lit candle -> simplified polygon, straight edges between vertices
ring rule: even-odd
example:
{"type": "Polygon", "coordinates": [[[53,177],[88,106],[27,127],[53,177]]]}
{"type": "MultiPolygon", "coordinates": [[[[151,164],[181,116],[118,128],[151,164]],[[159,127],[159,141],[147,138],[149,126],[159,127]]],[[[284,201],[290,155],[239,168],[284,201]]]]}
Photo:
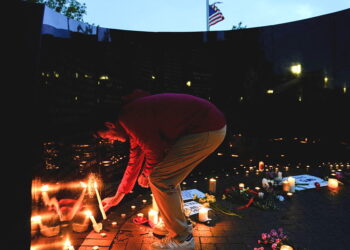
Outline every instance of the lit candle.
{"type": "Polygon", "coordinates": [[[284,192],[289,192],[289,188],[290,190],[289,185],[289,181],[288,180],[284,180],[282,183],[282,188],[284,192]]]}
{"type": "Polygon", "coordinates": [[[293,250],[293,248],[291,246],[287,245],[282,245],[280,248],[280,250],[293,250]]]}
{"type": "Polygon", "coordinates": [[[287,198],[290,199],[292,198],[293,194],[292,192],[287,192],[287,198]]]}
{"type": "Polygon", "coordinates": [[[45,185],[41,187],[42,195],[43,200],[45,205],[48,205],[50,200],[48,196],[47,192],[49,189],[49,185],[45,185]]]}
{"type": "Polygon", "coordinates": [[[260,187],[255,187],[255,190],[259,191],[260,189],[260,187]]]}
{"type": "Polygon", "coordinates": [[[145,204],[147,203],[147,200],[142,200],[142,203],[145,204]]]}
{"type": "Polygon", "coordinates": [[[116,227],[117,226],[117,222],[115,221],[114,221],[111,223],[113,227],[116,227]]]}
{"type": "Polygon", "coordinates": [[[94,228],[97,227],[97,223],[95,219],[90,210],[87,210],[86,213],[87,217],[88,215],[92,223],[94,228]]]}
{"type": "Polygon", "coordinates": [[[239,189],[243,189],[245,185],[243,184],[245,183],[239,183],[239,189]]]}
{"type": "Polygon", "coordinates": [[[143,219],[144,215],[143,213],[138,213],[137,216],[139,219],[143,219]]]}
{"type": "Polygon", "coordinates": [[[158,222],[158,211],[151,209],[150,210],[148,214],[148,219],[151,225],[156,225],[158,222]]]}
{"type": "Polygon", "coordinates": [[[106,237],[106,233],[100,233],[101,237],[106,237]]]}
{"type": "Polygon", "coordinates": [[[259,171],[263,171],[264,169],[264,162],[262,161],[260,161],[258,165],[259,171]]]}
{"type": "Polygon", "coordinates": [[[160,211],[159,210],[158,206],[156,202],[153,194],[151,194],[152,198],[152,209],[156,211],[160,211]]]}
{"type": "Polygon", "coordinates": [[[203,207],[202,206],[199,210],[199,213],[198,218],[200,222],[205,222],[209,220],[208,216],[208,212],[209,208],[203,207]]]}
{"type": "Polygon", "coordinates": [[[295,192],[295,178],[291,177],[288,177],[289,187],[289,191],[293,193],[295,192]]]}
{"type": "Polygon", "coordinates": [[[133,210],[135,210],[136,206],[134,205],[132,205],[131,208],[133,210]]]}
{"type": "Polygon", "coordinates": [[[211,193],[215,193],[216,191],[216,180],[215,178],[211,178],[209,181],[209,192],[211,193]]]}
{"type": "Polygon", "coordinates": [[[262,192],[258,192],[258,197],[261,199],[263,199],[264,195],[264,193],[262,192]]]}
{"type": "Polygon", "coordinates": [[[334,189],[338,188],[338,180],[333,178],[329,178],[328,181],[328,187],[332,189],[334,189]]]}
{"type": "Polygon", "coordinates": [[[74,246],[72,246],[70,240],[67,238],[64,244],[64,248],[62,249],[67,250],[74,250],[74,246]]]}
{"type": "Polygon", "coordinates": [[[126,217],[126,214],[123,213],[122,215],[121,213],[121,217],[124,218],[126,217]]]}
{"type": "Polygon", "coordinates": [[[93,246],[92,249],[94,250],[98,250],[99,248],[99,246],[93,246]]]}
{"type": "Polygon", "coordinates": [[[95,190],[99,205],[99,208],[101,212],[102,216],[104,220],[107,218],[102,204],[101,198],[99,194],[97,186],[97,182],[95,180],[94,185],[95,190]]]}

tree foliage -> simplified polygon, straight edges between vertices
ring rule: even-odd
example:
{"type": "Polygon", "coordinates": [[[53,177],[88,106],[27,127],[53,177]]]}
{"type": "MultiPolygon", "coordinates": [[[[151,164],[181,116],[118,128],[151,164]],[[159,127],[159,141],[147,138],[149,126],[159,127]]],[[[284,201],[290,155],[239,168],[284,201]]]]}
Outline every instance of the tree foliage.
{"type": "Polygon", "coordinates": [[[239,22],[238,25],[233,25],[232,30],[244,29],[248,27],[246,26],[242,26],[242,22],[239,22]]]}
{"type": "Polygon", "coordinates": [[[85,3],[81,4],[76,0],[26,0],[24,1],[30,2],[44,4],[48,6],[50,8],[68,17],[79,21],[83,21],[83,16],[86,15],[86,5],[85,3]]]}

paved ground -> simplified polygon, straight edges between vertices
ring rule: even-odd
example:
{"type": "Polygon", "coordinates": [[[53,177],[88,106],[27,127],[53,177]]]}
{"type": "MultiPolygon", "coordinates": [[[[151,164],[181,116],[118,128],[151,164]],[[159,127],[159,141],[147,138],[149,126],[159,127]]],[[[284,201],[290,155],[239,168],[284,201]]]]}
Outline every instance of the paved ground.
{"type": "MultiPolygon", "coordinates": [[[[262,210],[252,206],[242,210],[236,210],[243,217],[231,216],[215,212],[216,225],[210,226],[198,223],[194,226],[194,235],[197,249],[209,250],[213,249],[252,250],[260,245],[256,242],[260,237],[261,233],[282,227],[294,245],[295,249],[323,250],[350,250],[350,244],[347,238],[350,234],[350,189],[347,177],[337,191],[332,191],[326,187],[312,189],[296,192],[292,199],[279,202],[279,210],[262,210]]],[[[153,236],[151,228],[147,225],[136,225],[131,221],[139,211],[147,215],[151,205],[151,198],[149,193],[134,192],[121,205],[111,210],[108,214],[108,219],[104,221],[104,236],[91,231],[82,234],[72,233],[72,239],[75,249],[85,250],[92,249],[95,245],[104,250],[110,249],[114,250],[125,249],[135,250],[140,249],[148,249],[151,243],[158,239],[153,236]],[[117,226],[112,225],[113,221],[117,221],[117,226]],[[143,199],[147,200],[146,204],[141,203],[143,199]],[[132,205],[136,206],[135,210],[130,209],[132,205]],[[125,219],[120,215],[126,213],[125,219]]],[[[227,187],[243,182],[250,187],[261,186],[262,175],[256,175],[253,169],[248,176],[242,173],[248,170],[243,169],[239,175],[236,168],[230,172],[224,171],[215,173],[218,179],[218,186],[217,197],[227,187]]],[[[331,173],[328,165],[324,166],[311,165],[310,167],[303,166],[291,168],[288,172],[283,171],[284,175],[309,174],[322,177],[331,173]]],[[[205,192],[207,191],[207,175],[196,173],[188,178],[182,186],[186,188],[197,188],[205,192]]],[[[344,173],[348,172],[350,167],[345,165],[341,167],[344,173]]],[[[45,242],[54,241],[54,239],[47,238],[45,242]]],[[[192,221],[196,221],[196,216],[191,216],[192,221]]]]}

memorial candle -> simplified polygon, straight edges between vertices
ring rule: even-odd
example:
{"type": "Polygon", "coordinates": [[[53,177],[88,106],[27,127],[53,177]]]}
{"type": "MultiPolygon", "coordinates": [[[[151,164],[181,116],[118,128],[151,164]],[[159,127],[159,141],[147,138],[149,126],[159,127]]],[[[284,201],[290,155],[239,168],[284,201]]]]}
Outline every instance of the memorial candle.
{"type": "Polygon", "coordinates": [[[293,193],[295,192],[295,178],[291,177],[288,177],[289,187],[289,191],[293,193]]]}
{"type": "Polygon", "coordinates": [[[99,205],[99,208],[101,212],[103,219],[105,220],[107,217],[104,210],[102,203],[101,198],[99,194],[97,186],[97,182],[95,180],[94,185],[95,190],[99,205]]]}
{"type": "Polygon", "coordinates": [[[208,216],[208,212],[209,208],[203,207],[202,206],[199,210],[198,218],[200,222],[205,222],[209,220],[208,216]]]}
{"type": "Polygon", "coordinates": [[[329,178],[328,181],[328,187],[332,189],[334,189],[338,188],[338,180],[333,178],[329,178]]]}
{"type": "Polygon", "coordinates": [[[87,210],[86,213],[87,217],[88,215],[93,225],[93,227],[97,227],[98,226],[96,221],[90,210],[87,210]]]}
{"type": "Polygon", "coordinates": [[[259,171],[263,171],[264,169],[264,162],[262,161],[260,161],[258,165],[258,167],[259,171]]]}
{"type": "Polygon", "coordinates": [[[216,180],[215,178],[211,178],[209,181],[209,192],[211,193],[215,193],[216,191],[216,180]]]}
{"type": "Polygon", "coordinates": [[[287,245],[282,245],[280,248],[280,250],[293,250],[293,248],[291,246],[287,245]]]}
{"type": "Polygon", "coordinates": [[[289,184],[288,180],[284,180],[282,183],[282,188],[284,192],[289,192],[289,188],[290,190],[289,185],[289,184]]]}
{"type": "Polygon", "coordinates": [[[149,222],[153,225],[156,225],[158,222],[158,212],[152,209],[150,209],[148,214],[148,218],[149,222]]]}

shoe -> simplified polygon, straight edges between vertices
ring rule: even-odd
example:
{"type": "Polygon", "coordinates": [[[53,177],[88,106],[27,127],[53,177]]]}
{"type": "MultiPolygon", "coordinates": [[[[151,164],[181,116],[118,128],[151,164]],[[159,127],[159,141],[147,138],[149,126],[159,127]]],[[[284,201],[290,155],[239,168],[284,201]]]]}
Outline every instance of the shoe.
{"type": "Polygon", "coordinates": [[[160,220],[153,228],[153,233],[157,235],[164,236],[168,234],[169,232],[166,230],[163,220],[160,220]]]}
{"type": "Polygon", "coordinates": [[[194,239],[192,234],[189,234],[186,239],[182,242],[179,242],[173,239],[174,238],[167,237],[159,241],[152,243],[150,249],[152,249],[157,250],[155,249],[162,250],[170,249],[187,250],[194,250],[195,246],[194,239]]]}

